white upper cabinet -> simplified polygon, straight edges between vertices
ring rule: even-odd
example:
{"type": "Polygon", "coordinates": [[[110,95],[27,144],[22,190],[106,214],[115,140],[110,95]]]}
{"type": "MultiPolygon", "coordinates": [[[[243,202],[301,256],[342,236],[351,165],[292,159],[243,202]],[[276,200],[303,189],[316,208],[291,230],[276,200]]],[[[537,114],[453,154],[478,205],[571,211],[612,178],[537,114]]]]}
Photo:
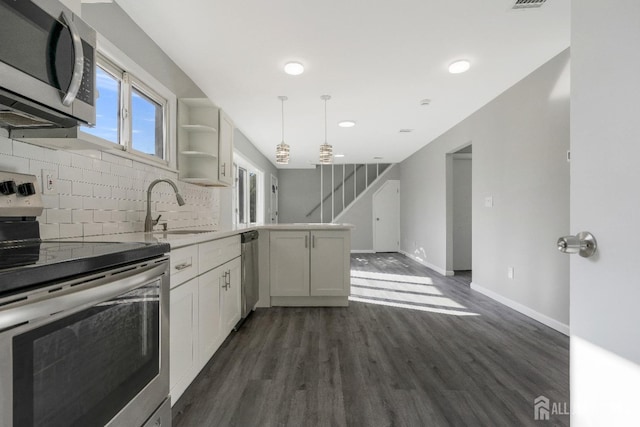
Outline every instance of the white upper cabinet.
{"type": "Polygon", "coordinates": [[[195,184],[210,186],[232,186],[233,140],[233,124],[226,114],[207,99],[192,98],[178,100],[178,167],[181,180],[195,184]]]}

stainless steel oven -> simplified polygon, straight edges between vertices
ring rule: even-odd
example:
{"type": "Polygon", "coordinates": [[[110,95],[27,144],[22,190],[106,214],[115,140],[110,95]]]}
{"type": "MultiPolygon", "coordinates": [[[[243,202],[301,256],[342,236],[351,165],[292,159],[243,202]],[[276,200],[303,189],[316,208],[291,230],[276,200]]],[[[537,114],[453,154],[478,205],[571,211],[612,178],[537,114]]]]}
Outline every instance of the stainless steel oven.
{"type": "Polygon", "coordinates": [[[0,107],[0,126],[11,128],[52,127],[72,127],[80,123],[95,124],[95,64],[96,32],[57,0],[0,0],[0,107]]]}
{"type": "Polygon", "coordinates": [[[168,261],[167,257],[90,275],[1,299],[0,322],[0,414],[2,426],[142,426],[168,395],[168,294],[169,286],[168,261]]]}
{"type": "Polygon", "coordinates": [[[0,172],[0,427],[63,426],[93,426],[170,427],[169,372],[169,246],[155,242],[137,242],[133,243],[41,241],[36,218],[43,211],[35,176],[0,172]]]}

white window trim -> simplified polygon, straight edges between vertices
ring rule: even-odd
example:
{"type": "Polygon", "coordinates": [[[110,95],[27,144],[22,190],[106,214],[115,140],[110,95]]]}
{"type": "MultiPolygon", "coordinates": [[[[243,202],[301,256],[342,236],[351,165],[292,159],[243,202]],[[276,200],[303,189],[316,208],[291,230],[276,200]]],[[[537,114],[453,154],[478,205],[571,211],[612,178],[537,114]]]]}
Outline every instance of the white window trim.
{"type": "MultiPolygon", "coordinates": [[[[114,150],[113,154],[169,170],[176,171],[177,167],[176,158],[176,147],[177,99],[176,95],[104,37],[98,33],[97,38],[97,52],[114,66],[124,71],[123,80],[129,78],[137,89],[149,96],[145,90],[153,92],[166,100],[164,107],[165,132],[165,160],[127,147],[130,142],[126,144],[117,144],[84,132],[79,128],[79,137],[84,140],[104,149],[114,150]]],[[[128,137],[128,129],[121,129],[120,139],[128,137]]],[[[155,96],[149,97],[161,103],[155,96]]],[[[129,101],[121,99],[121,104],[129,101]]],[[[126,109],[130,111],[130,104],[126,109]]]]}
{"type": "MultiPolygon", "coordinates": [[[[264,183],[265,175],[264,171],[248,160],[236,151],[234,151],[234,178],[232,212],[234,225],[238,224],[238,216],[237,212],[238,207],[237,188],[237,172],[239,167],[247,170],[246,190],[248,195],[249,193],[250,183],[249,183],[251,171],[256,173],[256,222],[252,223],[243,223],[251,226],[264,224],[265,216],[265,187],[264,183]]],[[[249,218],[249,203],[247,203],[247,218],[249,218]]]]}

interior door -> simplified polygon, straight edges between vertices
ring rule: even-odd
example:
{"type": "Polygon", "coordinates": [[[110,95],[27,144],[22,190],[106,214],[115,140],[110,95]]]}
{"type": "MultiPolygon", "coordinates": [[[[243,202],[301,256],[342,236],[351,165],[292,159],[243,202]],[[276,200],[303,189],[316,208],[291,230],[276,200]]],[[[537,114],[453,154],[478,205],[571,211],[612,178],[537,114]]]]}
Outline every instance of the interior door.
{"type": "Polygon", "coordinates": [[[373,248],[375,252],[395,252],[399,250],[400,230],[400,181],[396,180],[388,180],[383,185],[373,196],[373,248]]]}
{"type": "Polygon", "coordinates": [[[640,50],[628,48],[640,45],[640,3],[633,0],[620,0],[614,9],[604,2],[590,1],[572,1],[571,83],[571,234],[589,230],[599,243],[597,253],[590,259],[571,254],[570,280],[571,326],[571,426],[637,426],[640,394],[640,312],[638,308],[640,293],[637,267],[640,256],[637,240],[640,230],[640,169],[637,164],[640,157],[640,122],[637,101],[640,97],[640,81],[636,72],[640,65],[640,50]]]}

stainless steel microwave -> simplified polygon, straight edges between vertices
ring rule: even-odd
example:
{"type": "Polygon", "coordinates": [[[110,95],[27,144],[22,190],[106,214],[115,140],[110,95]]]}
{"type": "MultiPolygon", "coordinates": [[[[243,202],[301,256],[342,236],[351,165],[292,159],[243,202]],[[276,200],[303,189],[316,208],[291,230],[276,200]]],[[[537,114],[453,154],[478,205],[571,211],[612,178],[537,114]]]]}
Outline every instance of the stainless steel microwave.
{"type": "Polygon", "coordinates": [[[0,126],[10,129],[23,128],[72,127],[82,124],[94,125],[96,120],[95,99],[95,66],[96,32],[57,0],[0,0],[0,126]]]}

